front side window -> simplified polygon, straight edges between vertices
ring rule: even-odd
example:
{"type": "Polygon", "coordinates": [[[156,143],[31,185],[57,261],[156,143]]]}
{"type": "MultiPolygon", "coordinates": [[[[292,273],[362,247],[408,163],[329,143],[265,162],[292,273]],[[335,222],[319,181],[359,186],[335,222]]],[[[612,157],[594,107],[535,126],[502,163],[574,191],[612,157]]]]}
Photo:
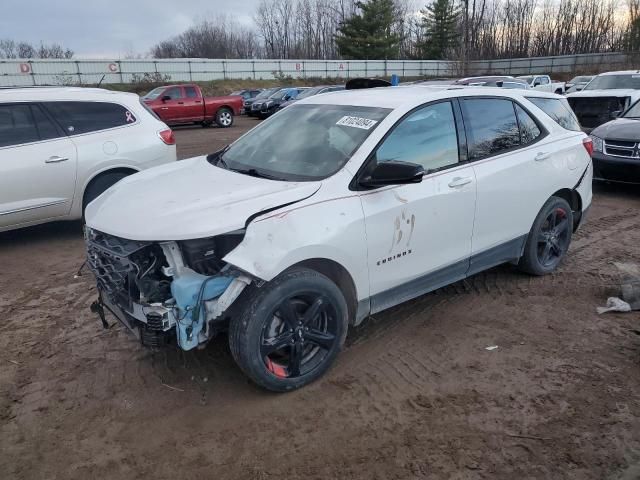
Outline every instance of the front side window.
{"type": "Polygon", "coordinates": [[[522,145],[527,145],[533,143],[541,136],[542,132],[538,125],[528,113],[519,105],[515,104],[516,112],[520,129],[521,141],[522,145]]]}
{"type": "Polygon", "coordinates": [[[168,89],[164,92],[162,96],[164,97],[168,97],[172,100],[176,100],[182,98],[183,98],[182,92],[180,88],[178,87],[173,87],[168,89]]]}
{"type": "Polygon", "coordinates": [[[548,85],[550,82],[548,77],[539,77],[539,83],[542,85],[548,85]]]}
{"type": "Polygon", "coordinates": [[[288,181],[308,181],[324,179],[340,170],[362,143],[388,114],[391,109],[341,105],[303,105],[295,104],[283,110],[271,119],[259,125],[232,144],[220,155],[210,157],[210,162],[214,165],[250,175],[288,181]],[[282,132],[286,132],[286,142],[282,138],[282,132]]]}
{"type": "Polygon", "coordinates": [[[491,99],[487,98],[473,99],[461,99],[461,104],[466,128],[470,160],[476,160],[499,154],[520,145],[520,133],[512,101],[505,99],[491,99]]]}
{"type": "Polygon", "coordinates": [[[31,112],[30,106],[26,104],[13,104],[9,105],[0,105],[0,147],[23,144],[38,141],[40,140],[39,134],[31,112]]]}
{"type": "Polygon", "coordinates": [[[576,117],[566,99],[562,98],[527,97],[527,99],[543,111],[558,124],[565,129],[573,131],[581,131],[579,123],[576,117]]]}
{"type": "Polygon", "coordinates": [[[391,161],[397,161],[408,162],[421,165],[426,172],[432,171],[458,163],[459,159],[457,131],[453,109],[450,102],[443,102],[422,107],[401,120],[378,148],[375,155],[375,161],[379,163],[391,161]]]}
{"type": "Polygon", "coordinates": [[[71,134],[80,134],[113,128],[135,123],[136,119],[132,113],[121,105],[105,102],[94,102],[62,101],[60,102],[47,102],[43,104],[65,131],[71,134]]]}

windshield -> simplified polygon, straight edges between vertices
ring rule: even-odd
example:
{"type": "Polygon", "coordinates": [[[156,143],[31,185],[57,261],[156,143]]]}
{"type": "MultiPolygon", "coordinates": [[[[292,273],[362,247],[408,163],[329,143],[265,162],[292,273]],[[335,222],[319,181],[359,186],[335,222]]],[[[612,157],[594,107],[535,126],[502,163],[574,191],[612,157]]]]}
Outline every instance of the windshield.
{"type": "Polygon", "coordinates": [[[583,90],[611,89],[640,89],[640,74],[628,74],[624,75],[603,75],[595,77],[583,90]]]}
{"type": "Polygon", "coordinates": [[[268,98],[277,100],[282,99],[288,94],[291,94],[291,98],[295,97],[295,95],[297,91],[294,89],[283,89],[273,94],[268,98]]]}
{"type": "Polygon", "coordinates": [[[161,93],[165,90],[165,87],[159,87],[154,89],[149,92],[143,97],[141,98],[149,100],[154,100],[159,97],[161,93]]]}
{"type": "Polygon", "coordinates": [[[517,78],[525,81],[529,84],[531,84],[533,81],[534,77],[532,76],[521,76],[517,78]]]}
{"type": "Polygon", "coordinates": [[[323,179],[335,173],[342,168],[356,150],[387,115],[392,109],[338,105],[306,105],[294,104],[250,131],[231,145],[220,155],[210,160],[216,165],[251,175],[287,181],[306,181],[323,179]],[[285,131],[287,138],[282,138],[285,131]]]}
{"type": "Polygon", "coordinates": [[[276,88],[272,88],[266,89],[259,93],[255,98],[258,99],[262,99],[270,97],[271,95],[281,89],[279,88],[281,87],[274,87],[276,88]]]}
{"type": "Polygon", "coordinates": [[[577,84],[575,83],[587,83],[593,78],[589,76],[578,76],[576,77],[575,77],[567,83],[577,84]]]}
{"type": "Polygon", "coordinates": [[[300,100],[301,99],[307,98],[313,96],[317,94],[326,87],[313,87],[315,88],[310,88],[303,91],[297,95],[296,99],[300,100]]]}
{"type": "Polygon", "coordinates": [[[624,113],[623,117],[626,118],[640,118],[640,101],[639,101],[635,103],[624,113]]]}

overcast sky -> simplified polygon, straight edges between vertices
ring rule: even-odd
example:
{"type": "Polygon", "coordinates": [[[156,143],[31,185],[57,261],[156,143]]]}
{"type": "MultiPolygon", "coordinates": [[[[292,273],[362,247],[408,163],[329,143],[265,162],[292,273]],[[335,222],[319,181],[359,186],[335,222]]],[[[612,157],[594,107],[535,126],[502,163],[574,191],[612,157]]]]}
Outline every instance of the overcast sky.
{"type": "Polygon", "coordinates": [[[74,51],[76,58],[114,57],[125,56],[128,52],[145,53],[157,42],[182,32],[196,21],[219,14],[229,14],[235,21],[252,26],[252,16],[259,0],[0,0],[2,7],[0,17],[0,39],[11,39],[35,44],[56,42],[74,51]]]}

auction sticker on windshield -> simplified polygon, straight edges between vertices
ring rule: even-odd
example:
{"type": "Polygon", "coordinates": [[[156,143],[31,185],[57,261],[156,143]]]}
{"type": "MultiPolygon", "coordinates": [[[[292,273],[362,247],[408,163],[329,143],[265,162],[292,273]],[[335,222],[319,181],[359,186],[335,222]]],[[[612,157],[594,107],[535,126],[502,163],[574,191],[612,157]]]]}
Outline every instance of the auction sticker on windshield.
{"type": "Polygon", "coordinates": [[[348,116],[344,116],[335,123],[338,125],[353,127],[368,130],[374,126],[378,121],[360,117],[348,116]]]}

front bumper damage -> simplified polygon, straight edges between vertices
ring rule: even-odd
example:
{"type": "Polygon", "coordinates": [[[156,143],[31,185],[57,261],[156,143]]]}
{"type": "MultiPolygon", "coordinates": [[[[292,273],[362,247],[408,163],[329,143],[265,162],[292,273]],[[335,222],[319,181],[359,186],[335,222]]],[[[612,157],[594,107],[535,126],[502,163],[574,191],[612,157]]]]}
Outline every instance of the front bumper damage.
{"type": "Polygon", "coordinates": [[[185,263],[180,247],[177,242],[141,242],[122,239],[86,228],[87,262],[96,278],[99,296],[90,309],[106,324],[104,310],[109,311],[115,317],[146,346],[158,347],[175,342],[184,351],[203,346],[219,331],[225,313],[242,292],[252,281],[251,277],[226,265],[213,274],[198,273],[185,263]]]}

